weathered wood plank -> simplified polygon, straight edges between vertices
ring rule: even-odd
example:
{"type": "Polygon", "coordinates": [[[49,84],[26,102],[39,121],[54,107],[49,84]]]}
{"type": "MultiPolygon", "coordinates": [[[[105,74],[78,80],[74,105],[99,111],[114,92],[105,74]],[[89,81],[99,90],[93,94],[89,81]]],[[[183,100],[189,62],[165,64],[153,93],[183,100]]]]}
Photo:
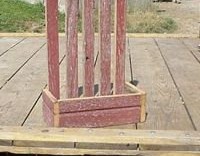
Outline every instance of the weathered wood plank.
{"type": "Polygon", "coordinates": [[[95,42],[94,34],[94,30],[93,13],[94,15],[93,9],[94,5],[94,1],[89,0],[85,0],[84,2],[83,0],[83,34],[84,38],[83,43],[83,51],[85,55],[84,62],[84,78],[83,95],[87,97],[94,96],[94,40],[95,42]]]}
{"type": "Polygon", "coordinates": [[[69,113],[61,114],[59,117],[59,126],[64,127],[77,127],[75,128],[81,127],[94,127],[92,128],[99,127],[105,127],[116,125],[121,125],[137,123],[140,121],[140,107],[129,107],[125,108],[120,108],[110,109],[100,110],[81,112],[69,113]]]}
{"type": "Polygon", "coordinates": [[[9,127],[0,127],[0,140],[11,141],[15,142],[16,141],[27,142],[25,141],[39,142],[37,143],[43,142],[56,143],[54,142],[64,143],[71,142],[94,143],[116,144],[120,143],[122,144],[131,143],[129,144],[136,143],[140,144],[161,145],[187,145],[200,146],[200,131],[169,131],[161,130],[157,131],[151,130],[134,130],[126,129],[122,130],[118,129],[105,129],[101,128],[97,129],[91,129],[85,128],[87,129],[65,128],[43,128],[9,127]]]}
{"type": "Polygon", "coordinates": [[[100,51],[99,49],[100,55],[100,95],[110,95],[111,93],[111,52],[111,4],[112,4],[111,0],[100,0],[99,3],[99,9],[100,15],[99,13],[100,23],[99,29],[100,43],[100,51]]]}
{"type": "Polygon", "coordinates": [[[21,125],[26,118],[27,115],[32,108],[38,97],[40,93],[42,88],[45,86],[46,82],[47,68],[46,69],[47,64],[46,53],[46,47],[45,45],[38,53],[13,77],[0,91],[0,124],[3,125],[7,125],[11,126],[15,125],[21,125]]]}
{"type": "Polygon", "coordinates": [[[78,149],[78,150],[74,148],[54,148],[36,147],[26,147],[4,146],[0,146],[0,151],[3,152],[7,152],[17,154],[40,154],[44,155],[45,154],[60,155],[113,155],[132,156],[140,155],[145,156],[199,156],[200,154],[200,152],[196,151],[147,151],[129,150],[110,150],[92,149],[78,149]]]}
{"type": "MultiPolygon", "coordinates": [[[[45,40],[43,39],[33,38],[29,38],[22,41],[22,42],[11,49],[10,48],[9,52],[0,57],[0,69],[1,73],[0,80],[0,90],[16,73],[23,68],[30,59],[44,46],[45,40]]],[[[2,45],[3,47],[5,46],[3,45],[2,45]]],[[[5,40],[7,40],[6,38],[5,40]]],[[[2,43],[4,43],[3,41],[2,43]]]]}
{"type": "Polygon", "coordinates": [[[54,105],[57,101],[57,100],[48,89],[44,89],[42,93],[42,98],[44,103],[52,110],[53,110],[54,105]]]}
{"type": "MultiPolygon", "coordinates": [[[[43,122],[42,111],[42,102],[38,98],[40,95],[42,90],[45,86],[47,81],[47,59],[46,54],[47,50],[45,46],[18,72],[7,84],[0,92],[0,124],[3,125],[16,125],[22,125],[27,120],[32,122],[34,123],[28,123],[37,126],[45,126],[47,125],[43,122]],[[32,110],[35,104],[40,102],[39,109],[41,110],[34,114],[33,113],[32,119],[28,120],[27,117],[32,110]],[[17,108],[16,106],[17,103],[17,108]]],[[[59,46],[61,53],[60,58],[61,60],[65,52],[64,50],[65,44],[64,38],[61,38],[60,47],[59,46]]],[[[37,38],[38,42],[42,42],[45,38],[37,38]]],[[[24,45],[24,49],[25,47],[27,45],[24,45]]]]}
{"type": "Polygon", "coordinates": [[[199,97],[200,89],[200,83],[199,79],[200,75],[200,68],[199,64],[190,52],[180,41],[181,40],[169,39],[156,39],[157,42],[163,56],[166,61],[166,65],[167,64],[180,93],[183,99],[184,103],[183,103],[187,110],[190,118],[193,122],[194,125],[193,125],[195,129],[200,130],[200,121],[199,123],[200,115],[199,111],[200,109],[200,95],[199,97]]]}
{"type": "Polygon", "coordinates": [[[24,123],[23,126],[36,127],[48,127],[47,123],[44,121],[43,106],[43,100],[44,99],[40,98],[39,99],[35,105],[35,106],[28,116],[28,117],[24,123]]]}
{"type": "Polygon", "coordinates": [[[184,43],[182,44],[186,44],[185,45],[193,54],[196,59],[200,62],[200,46],[199,48],[200,43],[200,39],[198,38],[181,38],[180,40],[184,43]]]}
{"type": "Polygon", "coordinates": [[[17,45],[24,40],[24,38],[18,37],[4,37],[0,38],[0,57],[4,55],[6,53],[11,49],[17,45]]]}
{"type": "Polygon", "coordinates": [[[43,102],[42,106],[42,110],[43,116],[42,117],[45,123],[45,125],[50,126],[48,127],[53,127],[54,125],[54,115],[50,108],[46,105],[47,104],[43,102]]]}
{"type": "Polygon", "coordinates": [[[73,98],[78,97],[78,28],[77,30],[78,22],[78,18],[79,4],[79,0],[67,0],[66,7],[67,8],[66,11],[66,34],[67,40],[66,47],[67,65],[67,74],[66,78],[67,86],[67,97],[69,98],[73,98]]]}
{"type": "Polygon", "coordinates": [[[155,43],[153,39],[149,38],[138,38],[136,39],[130,39],[130,45],[131,49],[135,49],[132,51],[133,59],[133,64],[135,76],[139,82],[139,88],[143,88],[143,89],[147,94],[147,113],[148,113],[146,122],[138,125],[138,129],[142,129],[173,130],[193,130],[193,126],[185,109],[182,101],[170,75],[168,71],[164,61],[161,56],[158,48],[155,43]]]}
{"type": "Polygon", "coordinates": [[[122,95],[104,96],[97,97],[85,98],[61,100],[59,102],[59,108],[61,113],[74,112],[86,111],[93,110],[118,108],[131,107],[135,107],[140,106],[140,94],[132,95],[134,94],[126,94],[122,95]]]}
{"type": "Polygon", "coordinates": [[[88,149],[81,149],[69,148],[71,149],[65,148],[60,148],[58,149],[54,148],[50,148],[32,147],[16,147],[4,146],[0,146],[0,151],[5,152],[13,153],[18,154],[48,154],[50,153],[54,155],[111,155],[134,156],[138,155],[147,156],[199,156],[200,154],[200,152],[196,151],[197,152],[193,151],[147,151],[129,150],[106,150],[88,149]]]}
{"type": "Polygon", "coordinates": [[[59,50],[58,31],[58,0],[50,1],[47,0],[46,3],[46,16],[47,24],[46,22],[47,30],[47,37],[48,55],[48,85],[49,89],[56,98],[59,99],[60,97],[60,92],[59,85],[60,87],[59,78],[59,50]]]}
{"type": "Polygon", "coordinates": [[[115,45],[116,57],[115,61],[116,61],[115,72],[115,76],[114,93],[116,94],[120,94],[124,92],[125,80],[125,62],[126,44],[126,0],[116,0],[115,3],[116,3],[115,22],[115,45]]]}

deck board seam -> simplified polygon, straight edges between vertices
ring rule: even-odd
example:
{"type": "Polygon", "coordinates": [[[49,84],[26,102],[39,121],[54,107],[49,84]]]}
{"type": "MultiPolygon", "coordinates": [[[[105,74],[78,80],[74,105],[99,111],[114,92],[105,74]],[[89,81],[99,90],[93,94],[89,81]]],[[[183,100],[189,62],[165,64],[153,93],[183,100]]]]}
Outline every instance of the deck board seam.
{"type": "MultiPolygon", "coordinates": [[[[21,125],[21,126],[25,126],[24,125],[32,112],[37,104],[42,95],[42,90],[39,95],[33,105],[28,113],[25,118],[21,125]]],[[[66,56],[65,54],[61,59],[59,63],[60,66],[61,64],[65,58],[66,56]]],[[[46,88],[47,86],[47,84],[44,84],[46,85],[42,88],[46,88]]]]}
{"type": "Polygon", "coordinates": [[[180,91],[178,86],[175,80],[175,78],[174,78],[169,66],[166,60],[160,47],[158,42],[157,42],[155,38],[153,38],[154,41],[157,46],[161,56],[164,61],[164,62],[171,77],[178,93],[180,97],[182,102],[183,102],[183,105],[188,115],[192,125],[195,131],[197,131],[197,129],[190,113],[184,99],[182,93],[181,95],[181,91],[180,91]]]}
{"type": "MultiPolygon", "coordinates": [[[[25,126],[24,125],[26,122],[28,118],[32,112],[38,102],[42,95],[42,92],[40,92],[40,93],[33,105],[28,113],[22,123],[21,126],[25,126]]],[[[46,84],[44,88],[48,85],[46,84]]]]}
{"type": "Polygon", "coordinates": [[[3,89],[4,86],[18,73],[31,59],[43,48],[46,44],[45,42],[44,44],[41,45],[43,46],[38,47],[40,48],[36,50],[23,64],[9,77],[2,85],[1,87],[0,85],[0,90],[3,89]]]}
{"type": "Polygon", "coordinates": [[[183,47],[187,47],[186,48],[193,56],[200,65],[200,59],[195,55],[193,50],[192,50],[187,46],[183,40],[179,39],[178,40],[185,46],[183,47]]]}
{"type": "Polygon", "coordinates": [[[0,58],[1,57],[8,52],[10,51],[8,50],[10,50],[18,45],[26,39],[28,38],[26,37],[22,39],[10,47],[2,53],[0,54],[0,58]]]}

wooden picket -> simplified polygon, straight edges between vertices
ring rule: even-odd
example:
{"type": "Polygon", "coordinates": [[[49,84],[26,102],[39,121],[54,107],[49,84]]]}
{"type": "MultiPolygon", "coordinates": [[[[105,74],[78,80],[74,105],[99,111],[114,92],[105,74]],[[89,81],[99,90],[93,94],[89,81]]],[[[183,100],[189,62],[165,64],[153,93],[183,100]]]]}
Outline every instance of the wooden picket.
{"type": "Polygon", "coordinates": [[[101,74],[100,81],[100,95],[109,95],[111,91],[111,51],[111,0],[100,0],[99,8],[100,12],[100,25],[99,29],[100,39],[100,63],[100,70],[101,74]]]}
{"type": "Polygon", "coordinates": [[[56,98],[60,98],[59,81],[59,53],[58,34],[58,0],[54,0],[52,1],[47,1],[46,11],[47,27],[47,36],[48,54],[48,65],[49,81],[48,86],[49,84],[49,89],[56,98]]]}
{"type": "Polygon", "coordinates": [[[79,6],[80,0],[66,0],[66,69],[66,91],[67,99],[60,100],[59,85],[59,76],[58,25],[58,6],[57,1],[46,1],[47,5],[47,26],[48,42],[49,64],[49,90],[43,90],[43,112],[45,120],[49,126],[62,127],[100,127],[124,124],[137,123],[145,120],[145,93],[129,83],[125,83],[125,63],[126,41],[126,0],[116,0],[115,3],[115,47],[114,51],[115,55],[114,59],[112,57],[111,39],[112,27],[112,0],[99,0],[99,45],[100,77],[98,96],[95,96],[94,91],[94,79],[95,75],[94,68],[94,48],[95,42],[94,19],[94,0],[86,0],[82,1],[83,10],[82,15],[83,44],[82,48],[84,75],[78,75],[78,56],[80,55],[78,52],[78,34],[79,6]],[[79,86],[78,77],[80,76],[84,78],[83,87],[83,94],[80,98],[78,94],[79,86]],[[114,61],[114,83],[111,79],[111,60],[115,60],[114,61]],[[114,88],[110,88],[112,83],[114,88]]]}
{"type": "Polygon", "coordinates": [[[66,34],[67,40],[66,47],[67,65],[67,74],[66,78],[67,86],[67,97],[69,98],[73,98],[78,97],[78,27],[78,18],[79,4],[79,0],[67,0],[66,19],[66,34]]]}
{"type": "Polygon", "coordinates": [[[125,80],[125,59],[126,41],[126,0],[116,0],[115,3],[116,3],[115,22],[115,46],[116,54],[115,65],[116,63],[115,70],[115,80],[114,93],[117,94],[121,94],[124,92],[125,80]]]}
{"type": "Polygon", "coordinates": [[[85,67],[84,68],[84,87],[83,85],[84,91],[84,96],[94,96],[94,41],[95,39],[94,34],[93,11],[94,1],[88,0],[84,0],[83,3],[83,29],[82,27],[83,33],[83,50],[85,54],[84,63],[85,67]]]}

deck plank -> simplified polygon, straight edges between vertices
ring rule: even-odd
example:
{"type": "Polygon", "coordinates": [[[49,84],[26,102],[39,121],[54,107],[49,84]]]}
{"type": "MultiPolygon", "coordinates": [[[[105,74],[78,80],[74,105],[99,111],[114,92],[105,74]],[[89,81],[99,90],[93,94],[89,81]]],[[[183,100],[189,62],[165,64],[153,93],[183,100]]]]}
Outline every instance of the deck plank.
{"type": "Polygon", "coordinates": [[[24,40],[21,43],[9,50],[9,53],[4,54],[1,58],[0,56],[0,69],[1,73],[0,82],[0,89],[23,67],[44,45],[45,43],[44,37],[43,39],[33,38],[29,38],[24,40]]]}
{"type": "Polygon", "coordinates": [[[67,83],[66,88],[67,92],[66,93],[67,97],[72,98],[78,97],[78,15],[79,1],[77,0],[68,0],[66,4],[67,9],[66,10],[66,32],[66,45],[67,67],[67,72],[66,81],[67,83]]]}
{"type": "Polygon", "coordinates": [[[187,48],[182,44],[180,40],[170,39],[156,39],[163,55],[174,79],[179,90],[182,96],[185,103],[184,104],[188,110],[189,113],[195,127],[195,129],[200,130],[200,121],[199,123],[200,115],[199,111],[200,109],[200,95],[199,97],[200,89],[200,80],[199,82],[200,74],[200,68],[199,63],[193,56],[187,48]]]}
{"type": "Polygon", "coordinates": [[[137,39],[130,39],[133,58],[133,62],[134,72],[136,77],[139,82],[139,87],[144,89],[143,90],[147,92],[147,110],[148,114],[147,119],[145,123],[139,124],[138,128],[141,129],[169,130],[194,130],[182,102],[168,71],[166,66],[154,41],[152,38],[139,38],[137,39]]]}
{"type": "Polygon", "coordinates": [[[0,58],[2,56],[9,51],[9,49],[13,48],[15,46],[21,42],[24,38],[18,37],[19,38],[13,37],[3,37],[1,38],[0,39],[0,58]]]}
{"type": "Polygon", "coordinates": [[[47,61],[45,52],[46,46],[45,46],[25,65],[7,84],[4,88],[0,90],[0,124],[2,125],[13,126],[20,126],[23,122],[37,99],[39,95],[38,95],[44,85],[46,81],[47,67],[47,61]]]}
{"type": "MultiPolygon", "coordinates": [[[[149,115],[146,123],[139,126],[145,129],[160,129],[191,130],[193,129],[192,125],[182,104],[182,102],[175,87],[171,78],[155,44],[152,39],[131,39],[131,50],[133,61],[134,73],[136,78],[140,81],[140,85],[148,94],[148,111],[149,115]]],[[[44,48],[42,54],[37,54],[34,58],[30,60],[28,67],[24,67],[6,86],[2,90],[0,94],[1,97],[6,97],[2,103],[1,101],[1,112],[5,111],[11,112],[11,111],[16,103],[24,103],[29,102],[32,101],[32,105],[39,95],[42,89],[46,83],[46,77],[45,73],[43,78],[37,78],[38,82],[43,85],[38,86],[37,92],[37,96],[32,97],[28,100],[26,99],[22,99],[22,93],[27,92],[27,90],[23,89],[15,91],[15,87],[25,84],[29,86],[31,94],[36,94],[34,84],[29,85],[30,84],[31,80],[28,81],[26,77],[24,83],[20,79],[24,74],[25,69],[28,76],[33,69],[30,70],[30,66],[37,62],[36,59],[44,63],[38,63],[38,66],[45,68],[46,64],[44,64],[46,57],[44,48]],[[19,98],[13,103],[9,103],[15,99],[13,98],[19,98]],[[5,106],[6,100],[9,105],[5,106]],[[14,84],[18,81],[18,85],[14,84]],[[11,95],[13,91],[15,94],[11,95]],[[43,83],[39,82],[43,80],[43,83]]],[[[28,125],[45,126],[41,118],[42,116],[41,111],[36,111],[40,109],[41,100],[39,100],[36,106],[30,116],[24,125],[28,125]]],[[[10,116],[5,114],[1,117],[0,122],[9,125],[9,121],[15,125],[18,125],[16,121],[11,121],[11,117],[6,123],[1,119],[10,116]]],[[[126,70],[126,74],[130,75],[130,72],[127,72],[128,65],[127,63],[126,70]]],[[[15,110],[11,116],[12,118],[16,112],[15,110]]],[[[24,106],[26,104],[20,104],[20,107],[24,106]]],[[[30,97],[30,93],[25,94],[29,94],[28,98],[30,97]]],[[[128,57],[125,59],[128,60],[128,57]]]]}
{"type": "Polygon", "coordinates": [[[88,97],[90,96],[94,96],[94,50],[95,38],[94,34],[93,17],[93,13],[94,1],[86,0],[83,3],[83,12],[82,10],[83,18],[83,24],[82,26],[84,39],[83,48],[83,53],[85,54],[84,65],[84,84],[83,88],[84,96],[88,97]]]}
{"type": "Polygon", "coordinates": [[[200,39],[196,38],[182,38],[184,39],[180,39],[190,51],[191,53],[192,51],[192,53],[199,63],[200,63],[200,50],[198,46],[200,45],[200,39]]]}

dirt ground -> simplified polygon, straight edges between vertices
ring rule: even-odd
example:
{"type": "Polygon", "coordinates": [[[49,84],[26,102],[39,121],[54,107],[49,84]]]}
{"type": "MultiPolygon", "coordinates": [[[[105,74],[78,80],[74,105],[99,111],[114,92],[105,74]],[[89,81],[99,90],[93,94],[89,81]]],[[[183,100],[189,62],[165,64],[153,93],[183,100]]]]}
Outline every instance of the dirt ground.
{"type": "Polygon", "coordinates": [[[178,26],[178,30],[175,30],[177,31],[173,33],[184,34],[199,35],[200,19],[200,0],[182,0],[182,2],[181,4],[171,3],[173,2],[168,2],[156,3],[156,5],[159,5],[161,10],[167,10],[164,12],[162,12],[162,14],[170,16],[177,22],[178,26]]]}

